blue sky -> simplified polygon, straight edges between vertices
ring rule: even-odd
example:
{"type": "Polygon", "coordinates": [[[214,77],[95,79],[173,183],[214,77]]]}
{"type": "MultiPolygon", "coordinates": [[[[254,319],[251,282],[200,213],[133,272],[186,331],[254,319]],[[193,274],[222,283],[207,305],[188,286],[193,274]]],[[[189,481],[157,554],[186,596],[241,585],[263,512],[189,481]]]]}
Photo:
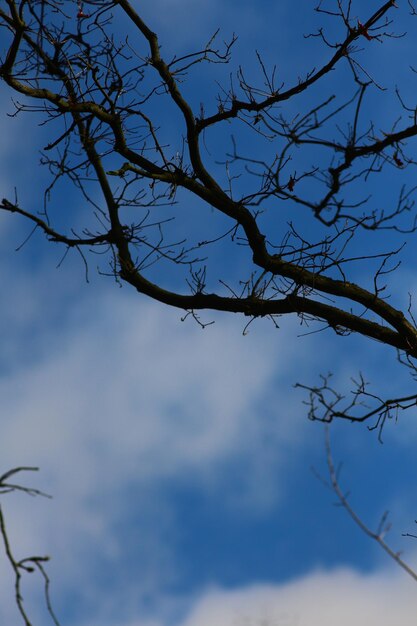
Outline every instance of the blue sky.
{"type": "MultiPolygon", "coordinates": [[[[1,215],[0,275],[3,292],[0,320],[1,465],[4,470],[20,465],[39,465],[40,473],[25,480],[54,496],[52,500],[8,494],[3,501],[11,539],[17,555],[49,553],[54,605],[65,626],[250,626],[316,626],[409,623],[417,607],[414,584],[366,538],[334,503],[334,496],[314,477],[311,466],[325,474],[324,431],[320,424],[307,421],[303,394],[292,386],[297,382],[315,383],[319,373],[334,372],[335,384],[348,390],[349,379],[360,371],[381,390],[410,390],[411,383],[390,349],[358,337],[340,338],[328,333],[307,335],[296,319],[283,319],[278,330],[265,320],[253,323],[244,337],[245,320],[234,315],[201,314],[204,320],[216,322],[203,330],[190,319],[181,322],[181,311],[164,308],[96,273],[97,258],[90,258],[90,283],[85,283],[83,263],[73,254],[57,269],[63,251],[37,234],[16,254],[31,227],[16,216],[1,215]]],[[[159,0],[143,2],[143,11],[167,51],[194,49],[220,25],[225,38],[235,31],[239,36],[234,57],[255,73],[254,49],[263,53],[268,63],[277,63],[287,81],[322,61],[328,53],[315,41],[302,39],[318,22],[309,2],[217,2],[159,0]]],[[[417,568],[417,543],[400,535],[414,530],[416,514],[416,415],[410,412],[385,428],[383,446],[365,425],[338,423],[331,430],[334,453],[344,464],[341,479],[362,517],[374,528],[387,508],[394,525],[389,539],[417,568]]],[[[39,168],[38,147],[44,145],[47,132],[32,115],[5,117],[12,109],[5,89],[1,97],[2,132],[0,186],[2,196],[12,197],[16,185],[21,206],[32,211],[40,205],[46,173],[39,168]]],[[[390,87],[407,76],[403,92],[411,97],[415,75],[405,73],[413,55],[413,37],[369,48],[368,63],[390,87]]],[[[404,303],[415,290],[413,235],[403,256],[404,262],[390,286],[395,302],[404,303]]],[[[12,582],[6,564],[1,562],[0,623],[19,623],[12,601],[12,582]]],[[[82,225],[82,208],[69,188],[62,187],[53,199],[63,219],[82,225]]],[[[384,92],[365,109],[381,123],[396,118],[393,97],[384,92]]],[[[188,89],[197,102],[214,88],[214,70],[210,67],[206,82],[204,68],[194,73],[188,89]]],[[[41,589],[36,580],[28,580],[25,589],[30,613],[43,624],[41,589]]],[[[232,279],[239,274],[240,256],[213,257],[212,282],[228,262],[232,279]]],[[[392,200],[396,173],[372,189],[377,202],[392,200]]],[[[225,127],[206,143],[220,152],[230,149],[231,129],[225,127]]],[[[178,232],[193,214],[194,205],[182,196],[178,232]]],[[[340,92],[344,88],[343,73],[322,88],[340,92]]],[[[181,133],[168,124],[165,134],[174,145],[181,133]]],[[[241,142],[244,151],[259,149],[243,132],[241,142]]],[[[375,246],[392,246],[388,233],[375,238],[375,246]]],[[[406,7],[398,9],[399,29],[407,22],[406,7]]],[[[196,238],[211,216],[192,226],[196,238]]],[[[316,229],[306,213],[293,218],[316,229]]]]}

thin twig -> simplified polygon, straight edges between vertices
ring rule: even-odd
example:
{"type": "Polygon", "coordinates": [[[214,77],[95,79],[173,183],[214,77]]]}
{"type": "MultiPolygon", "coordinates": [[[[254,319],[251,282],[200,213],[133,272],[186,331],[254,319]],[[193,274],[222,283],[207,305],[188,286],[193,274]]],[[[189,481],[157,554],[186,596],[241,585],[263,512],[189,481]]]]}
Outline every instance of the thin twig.
{"type": "Polygon", "coordinates": [[[409,575],[413,580],[417,582],[417,572],[402,559],[399,552],[394,551],[385,540],[384,536],[391,527],[387,523],[387,511],[382,517],[377,532],[372,531],[350,504],[348,500],[348,494],[342,491],[338,478],[338,473],[335,466],[331,450],[330,435],[330,428],[326,425],[325,432],[325,440],[326,458],[330,481],[330,487],[336,495],[340,504],[347,512],[356,525],[370,538],[374,540],[388,555],[391,559],[409,575]]]}

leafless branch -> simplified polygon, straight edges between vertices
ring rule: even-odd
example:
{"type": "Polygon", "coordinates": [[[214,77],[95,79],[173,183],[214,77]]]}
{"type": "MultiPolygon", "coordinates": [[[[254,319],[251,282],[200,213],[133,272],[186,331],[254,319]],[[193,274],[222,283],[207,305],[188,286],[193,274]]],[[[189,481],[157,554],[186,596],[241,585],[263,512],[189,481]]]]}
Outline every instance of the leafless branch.
{"type": "MultiPolygon", "coordinates": [[[[38,570],[43,580],[45,601],[47,612],[52,622],[56,626],[61,626],[52,606],[50,594],[50,581],[45,568],[45,563],[49,562],[49,557],[45,556],[36,556],[26,557],[22,559],[16,559],[13,552],[7,530],[3,509],[0,505],[0,531],[7,559],[14,574],[14,593],[17,609],[24,622],[25,626],[34,626],[25,607],[22,586],[24,575],[33,573],[38,570]]],[[[40,496],[51,497],[39,490],[15,483],[9,482],[9,479],[22,472],[29,471],[38,471],[37,467],[18,467],[5,472],[0,478],[0,495],[17,491],[23,492],[29,495],[33,496],[42,495],[40,496]]]]}
{"type": "Polygon", "coordinates": [[[380,522],[376,531],[373,531],[363,520],[349,502],[349,494],[343,491],[340,485],[339,478],[340,472],[335,465],[332,454],[330,440],[330,429],[326,426],[325,435],[325,441],[326,457],[329,481],[321,481],[333,491],[337,498],[337,504],[343,508],[354,522],[366,536],[375,541],[397,565],[403,569],[413,580],[417,582],[417,572],[404,561],[400,553],[393,550],[387,542],[385,538],[391,528],[391,524],[388,520],[388,511],[382,515],[380,522]]]}

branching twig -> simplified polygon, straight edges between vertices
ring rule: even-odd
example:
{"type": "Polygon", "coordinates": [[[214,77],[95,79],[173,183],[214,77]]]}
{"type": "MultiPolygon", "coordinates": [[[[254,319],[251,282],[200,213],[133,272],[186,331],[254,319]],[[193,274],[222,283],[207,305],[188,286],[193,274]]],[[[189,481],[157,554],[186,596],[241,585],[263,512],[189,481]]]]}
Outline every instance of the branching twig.
{"type": "MultiPolygon", "coordinates": [[[[55,626],[61,626],[53,609],[50,596],[50,581],[46,571],[44,565],[50,558],[46,556],[38,556],[26,557],[19,560],[14,557],[7,531],[5,519],[2,507],[0,505],[0,531],[7,559],[11,567],[14,574],[14,579],[15,599],[17,608],[24,622],[25,626],[34,626],[25,608],[22,587],[22,578],[24,573],[33,573],[36,569],[43,578],[45,601],[47,612],[55,626]]],[[[33,496],[39,495],[50,497],[40,490],[16,484],[12,484],[8,482],[9,478],[23,471],[38,471],[37,467],[18,467],[5,472],[0,478],[0,494],[16,491],[21,491],[33,496]]]]}
{"type": "Polygon", "coordinates": [[[417,582],[417,572],[403,560],[400,553],[393,550],[386,541],[384,537],[389,530],[391,526],[387,520],[388,512],[385,512],[380,521],[377,531],[371,530],[361,517],[351,505],[348,499],[348,495],[342,490],[339,480],[339,473],[335,466],[332,454],[330,442],[330,429],[326,426],[325,433],[325,440],[326,458],[329,477],[330,482],[326,481],[327,486],[330,487],[337,497],[339,505],[344,508],[347,513],[364,534],[375,541],[388,555],[391,559],[409,575],[413,580],[417,582]]]}

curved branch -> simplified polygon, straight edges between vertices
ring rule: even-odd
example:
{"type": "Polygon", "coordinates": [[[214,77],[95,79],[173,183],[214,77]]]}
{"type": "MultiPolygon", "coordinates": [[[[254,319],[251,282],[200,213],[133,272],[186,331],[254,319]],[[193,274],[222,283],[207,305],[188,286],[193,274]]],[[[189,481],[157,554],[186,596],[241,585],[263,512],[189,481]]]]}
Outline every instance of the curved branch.
{"type": "Polygon", "coordinates": [[[274,93],[260,102],[246,102],[234,99],[229,110],[224,110],[216,114],[203,119],[198,120],[197,127],[199,132],[208,127],[219,122],[235,118],[242,111],[259,113],[278,103],[288,100],[294,96],[299,95],[305,91],[324,76],[333,70],[339,61],[346,57],[351,44],[370,28],[376,24],[387,12],[391,8],[395,7],[395,0],[389,0],[381,7],[363,24],[362,28],[350,28],[346,39],[339,45],[336,52],[327,63],[318,70],[310,73],[307,79],[298,82],[298,84],[280,93],[274,93]]]}
{"type": "Polygon", "coordinates": [[[392,549],[385,539],[387,533],[391,527],[387,520],[388,512],[385,512],[380,521],[379,526],[377,531],[372,531],[370,527],[366,524],[351,505],[348,499],[348,495],[344,493],[340,485],[338,477],[338,472],[335,466],[332,455],[330,441],[329,429],[327,426],[325,439],[326,459],[330,481],[330,485],[327,481],[321,481],[333,490],[337,497],[339,506],[345,509],[347,513],[364,534],[376,542],[389,557],[415,581],[417,582],[417,572],[403,560],[400,553],[392,549]]]}

